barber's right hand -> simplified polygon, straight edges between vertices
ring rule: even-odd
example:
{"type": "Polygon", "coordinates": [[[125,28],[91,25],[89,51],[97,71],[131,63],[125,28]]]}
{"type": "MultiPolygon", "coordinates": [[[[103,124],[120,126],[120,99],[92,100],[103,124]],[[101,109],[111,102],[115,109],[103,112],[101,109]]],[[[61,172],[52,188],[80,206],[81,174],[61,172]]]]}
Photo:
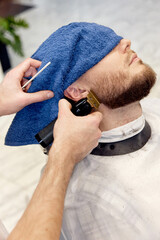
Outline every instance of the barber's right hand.
{"type": "Polygon", "coordinates": [[[54,142],[52,146],[49,154],[51,155],[53,151],[58,149],[60,151],[68,153],[68,155],[73,164],[75,164],[81,160],[94,148],[98,145],[98,140],[101,136],[101,132],[99,128],[100,123],[102,119],[102,114],[99,112],[94,112],[86,116],[80,117],[75,116],[71,111],[71,105],[67,100],[63,99],[59,101],[59,109],[58,118],[55,124],[54,129],[54,142]]]}

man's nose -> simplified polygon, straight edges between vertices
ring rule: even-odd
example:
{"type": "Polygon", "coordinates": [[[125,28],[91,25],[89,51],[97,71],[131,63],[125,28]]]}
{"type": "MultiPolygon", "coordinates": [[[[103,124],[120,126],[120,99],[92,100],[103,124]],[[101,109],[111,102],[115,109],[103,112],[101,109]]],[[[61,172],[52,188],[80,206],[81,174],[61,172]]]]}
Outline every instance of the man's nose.
{"type": "Polygon", "coordinates": [[[119,50],[123,53],[124,53],[128,50],[129,50],[131,45],[131,41],[127,39],[122,39],[120,42],[119,46],[119,50]]]}

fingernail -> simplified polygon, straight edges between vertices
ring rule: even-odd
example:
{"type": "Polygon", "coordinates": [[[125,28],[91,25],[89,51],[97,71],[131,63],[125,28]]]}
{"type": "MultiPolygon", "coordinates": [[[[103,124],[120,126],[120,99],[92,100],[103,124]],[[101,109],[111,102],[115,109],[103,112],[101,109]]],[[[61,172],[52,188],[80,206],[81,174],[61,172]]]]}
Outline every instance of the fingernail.
{"type": "Polygon", "coordinates": [[[52,92],[48,92],[47,95],[48,98],[52,98],[54,95],[54,93],[52,92]]]}

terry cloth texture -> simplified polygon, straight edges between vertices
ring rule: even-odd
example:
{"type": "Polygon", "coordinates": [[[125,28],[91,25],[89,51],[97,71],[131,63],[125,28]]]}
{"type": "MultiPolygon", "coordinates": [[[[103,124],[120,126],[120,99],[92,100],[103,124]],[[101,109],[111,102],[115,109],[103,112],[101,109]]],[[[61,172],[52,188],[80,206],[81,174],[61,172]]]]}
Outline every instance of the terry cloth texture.
{"type": "Polygon", "coordinates": [[[38,49],[32,56],[32,58],[42,61],[42,66],[37,70],[40,70],[44,65],[50,61],[51,63],[32,83],[28,92],[34,92],[42,90],[52,90],[55,94],[54,98],[38,103],[34,103],[17,113],[10,127],[6,136],[5,143],[6,145],[15,146],[31,144],[36,144],[38,143],[34,136],[42,129],[57,117],[58,113],[58,102],[64,96],[63,93],[65,89],[79,78],[84,73],[91,68],[107,55],[120,41],[123,37],[118,36],[113,30],[107,27],[93,23],[80,22],[76,22],[62,27],[52,34],[38,49]]]}

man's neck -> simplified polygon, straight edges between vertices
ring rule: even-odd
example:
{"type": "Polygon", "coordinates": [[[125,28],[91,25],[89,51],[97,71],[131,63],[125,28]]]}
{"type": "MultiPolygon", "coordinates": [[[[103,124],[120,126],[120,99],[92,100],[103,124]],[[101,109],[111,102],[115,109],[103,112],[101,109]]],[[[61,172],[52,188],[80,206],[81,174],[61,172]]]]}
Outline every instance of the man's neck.
{"type": "Polygon", "coordinates": [[[135,102],[135,103],[130,104],[120,108],[115,109],[111,109],[106,106],[103,104],[100,105],[99,110],[103,115],[103,119],[100,125],[100,130],[102,131],[106,131],[119,127],[137,119],[138,118],[142,115],[142,110],[141,106],[139,102],[135,102]]]}

